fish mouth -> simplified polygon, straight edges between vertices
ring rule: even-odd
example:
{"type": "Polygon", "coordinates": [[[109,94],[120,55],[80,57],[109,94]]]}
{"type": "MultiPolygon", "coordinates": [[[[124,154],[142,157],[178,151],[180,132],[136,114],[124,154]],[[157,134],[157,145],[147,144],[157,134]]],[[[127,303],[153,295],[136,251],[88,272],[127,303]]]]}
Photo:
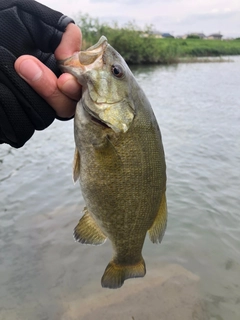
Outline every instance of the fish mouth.
{"type": "Polygon", "coordinates": [[[77,78],[80,84],[84,85],[84,79],[82,84],[81,82],[81,76],[89,70],[91,70],[97,68],[101,68],[103,64],[103,55],[105,50],[108,45],[107,38],[104,36],[102,36],[97,43],[86,50],[77,52],[73,55],[67,59],[58,61],[58,64],[60,68],[63,72],[67,72],[71,74],[77,78]]]}

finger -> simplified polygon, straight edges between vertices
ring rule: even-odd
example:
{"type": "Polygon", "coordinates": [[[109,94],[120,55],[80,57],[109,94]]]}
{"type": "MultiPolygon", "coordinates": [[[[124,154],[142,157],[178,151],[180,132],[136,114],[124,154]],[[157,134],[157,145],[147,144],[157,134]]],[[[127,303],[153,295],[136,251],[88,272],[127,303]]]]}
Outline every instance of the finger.
{"type": "Polygon", "coordinates": [[[73,116],[75,112],[76,105],[76,101],[70,98],[60,91],[57,85],[57,78],[53,72],[43,64],[36,58],[28,55],[25,55],[18,58],[15,63],[15,68],[19,75],[50,105],[54,108],[58,116],[64,118],[68,118],[73,116]]]}
{"type": "Polygon", "coordinates": [[[65,95],[74,100],[79,101],[81,97],[82,89],[81,91],[81,86],[77,81],[75,77],[68,73],[64,73],[57,79],[57,83],[58,87],[65,95]]]}
{"type": "Polygon", "coordinates": [[[69,57],[74,53],[78,51],[80,51],[82,42],[82,35],[79,27],[72,23],[69,23],[67,27],[65,32],[63,34],[62,39],[59,45],[55,51],[54,53],[55,57],[57,60],[61,60],[65,59],[69,57]]]}

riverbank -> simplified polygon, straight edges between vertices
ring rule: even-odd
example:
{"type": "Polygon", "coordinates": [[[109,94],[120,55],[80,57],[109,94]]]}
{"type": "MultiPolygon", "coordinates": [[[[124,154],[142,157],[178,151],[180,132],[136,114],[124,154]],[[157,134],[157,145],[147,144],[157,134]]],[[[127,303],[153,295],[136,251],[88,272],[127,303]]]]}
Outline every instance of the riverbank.
{"type": "Polygon", "coordinates": [[[196,57],[218,57],[236,55],[240,55],[240,40],[215,40],[193,39],[182,39],[168,38],[160,39],[153,36],[150,27],[143,31],[139,31],[138,27],[132,23],[129,23],[123,27],[119,27],[117,23],[112,26],[100,23],[98,19],[94,19],[87,15],[82,15],[76,19],[77,23],[81,29],[83,36],[83,50],[97,42],[101,35],[105,35],[110,43],[124,58],[129,64],[165,64],[178,63],[183,61],[183,57],[188,62],[196,62],[196,57]]]}
{"type": "Polygon", "coordinates": [[[234,59],[233,59],[229,57],[221,57],[223,56],[215,57],[199,57],[190,56],[186,57],[182,57],[178,58],[178,62],[176,63],[219,63],[234,62],[234,59]]]}

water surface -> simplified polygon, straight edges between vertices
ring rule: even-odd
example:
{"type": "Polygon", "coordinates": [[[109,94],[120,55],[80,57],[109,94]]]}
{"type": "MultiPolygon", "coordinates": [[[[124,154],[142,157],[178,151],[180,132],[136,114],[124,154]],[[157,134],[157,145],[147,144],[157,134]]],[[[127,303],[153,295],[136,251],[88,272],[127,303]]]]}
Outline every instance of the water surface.
{"type": "MultiPolygon", "coordinates": [[[[166,156],[168,181],[167,192],[169,215],[167,231],[161,245],[157,246],[146,240],[143,252],[149,276],[163,265],[178,264],[199,277],[200,296],[205,306],[208,320],[239,320],[240,314],[240,137],[240,97],[239,93],[240,75],[240,58],[236,56],[234,63],[208,63],[182,64],[171,66],[146,66],[133,68],[134,73],[150,100],[161,129],[166,156]]],[[[37,319],[55,319],[70,320],[81,319],[81,313],[86,308],[94,307],[96,292],[105,297],[113,295],[118,299],[118,292],[100,288],[100,278],[111,256],[111,248],[108,242],[100,247],[81,246],[73,241],[72,231],[80,217],[84,202],[78,186],[72,183],[71,170],[74,147],[72,128],[72,121],[66,122],[55,121],[47,130],[35,133],[33,137],[23,148],[16,150],[6,145],[0,145],[0,319],[37,319]],[[81,301],[81,312],[76,308],[81,301]]],[[[144,279],[127,280],[121,290],[131,290],[135,281],[139,284],[148,281],[147,275],[144,279]]],[[[142,307],[145,311],[148,306],[148,299],[142,307]]],[[[166,319],[160,313],[155,319],[166,319]]],[[[122,308],[130,307],[126,302],[122,308]]],[[[114,308],[109,307],[110,315],[114,308]]]]}

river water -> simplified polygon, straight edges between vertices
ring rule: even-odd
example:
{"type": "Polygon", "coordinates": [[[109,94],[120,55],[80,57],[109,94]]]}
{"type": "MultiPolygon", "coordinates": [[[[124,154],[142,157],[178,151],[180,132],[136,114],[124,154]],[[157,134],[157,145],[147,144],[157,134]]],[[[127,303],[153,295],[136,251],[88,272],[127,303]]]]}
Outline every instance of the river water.
{"type": "MultiPolygon", "coordinates": [[[[122,294],[136,283],[147,283],[151,270],[163,264],[176,264],[198,276],[200,297],[204,304],[207,319],[216,320],[240,320],[240,314],[240,90],[240,57],[233,57],[234,62],[181,64],[170,66],[152,66],[134,67],[133,72],[149,98],[161,128],[166,156],[168,181],[167,192],[169,217],[167,230],[161,245],[155,246],[146,238],[143,253],[147,267],[147,276],[142,279],[128,280],[121,289],[122,294]]],[[[72,121],[64,122],[55,121],[49,128],[41,132],[36,132],[31,140],[22,148],[17,150],[5,145],[0,146],[0,320],[53,319],[72,320],[85,318],[80,316],[84,308],[93,307],[95,302],[88,303],[97,291],[108,300],[109,294],[114,294],[117,298],[118,290],[99,289],[101,276],[111,256],[111,248],[109,242],[100,247],[85,246],[73,242],[72,231],[80,217],[84,202],[78,185],[72,184],[71,169],[74,150],[72,121]],[[76,311],[79,302],[88,299],[87,305],[82,302],[80,311],[76,311]]],[[[169,319],[159,314],[159,317],[149,317],[145,319],[169,319]]],[[[119,319],[134,319],[125,316],[119,319]]],[[[144,309],[149,305],[146,299],[144,309]]],[[[114,305],[108,309],[111,314],[114,305]]]]}

